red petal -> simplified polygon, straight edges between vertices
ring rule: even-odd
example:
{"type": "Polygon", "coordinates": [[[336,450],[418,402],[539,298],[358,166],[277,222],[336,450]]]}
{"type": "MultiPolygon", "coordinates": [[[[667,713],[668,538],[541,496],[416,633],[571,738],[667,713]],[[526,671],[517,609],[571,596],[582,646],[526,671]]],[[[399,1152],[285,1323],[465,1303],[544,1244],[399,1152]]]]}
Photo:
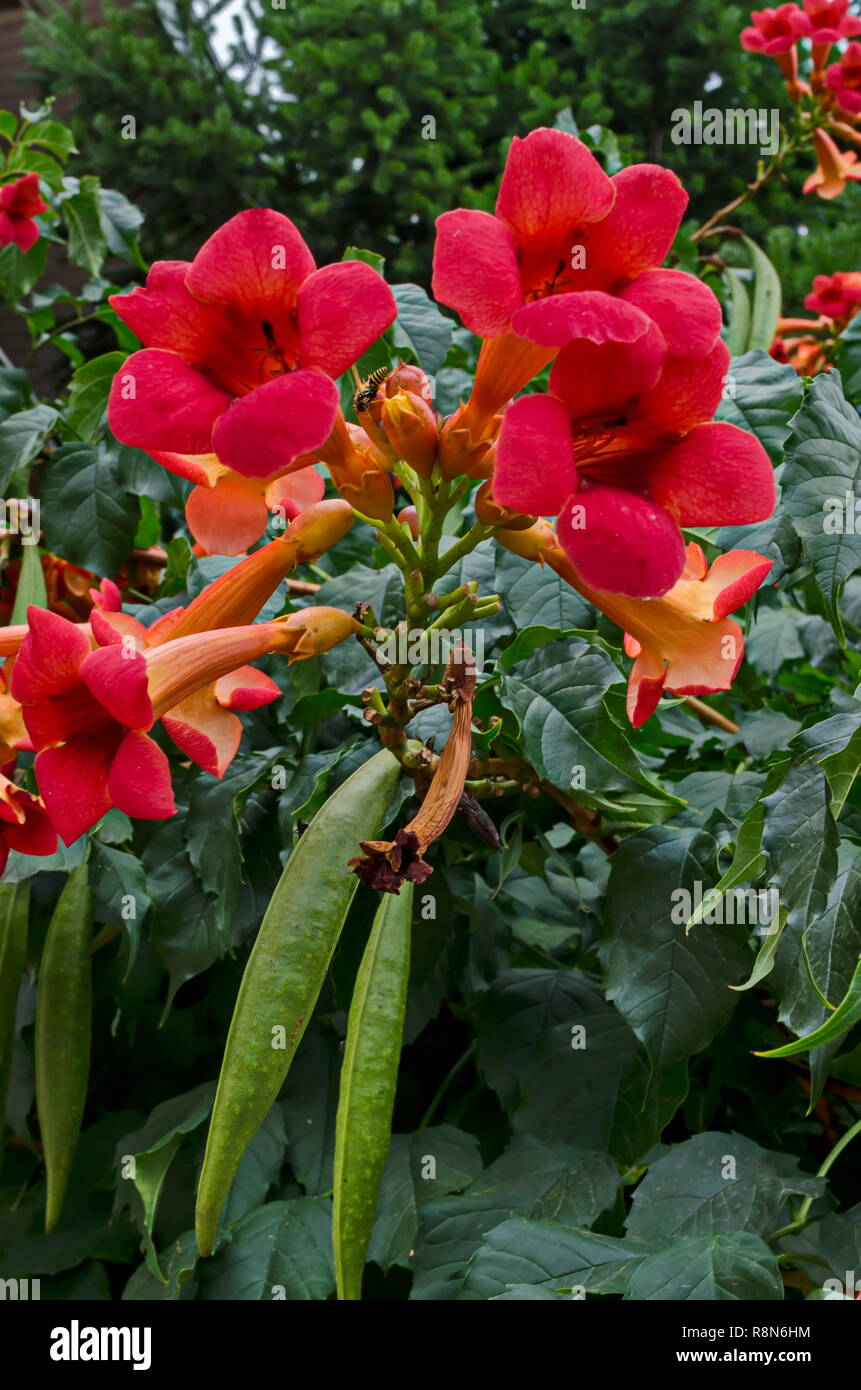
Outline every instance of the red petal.
{"type": "Polygon", "coordinates": [[[300,368],[320,368],[333,378],[346,371],[376,340],[394,320],[397,314],[397,305],[391,290],[379,274],[369,265],[355,260],[327,266],[309,276],[298,292],[296,307],[300,341],[300,368]]]}
{"type": "Polygon", "coordinates": [[[608,214],[614,200],[613,183],[604,172],[599,162],[581,141],[565,131],[539,127],[523,139],[515,137],[509,150],[496,204],[496,215],[511,227],[519,246],[528,247],[537,243],[553,245],[583,224],[597,222],[608,214]]]}
{"type": "Polygon", "coordinates": [[[511,230],[497,218],[485,212],[457,209],[437,217],[432,286],[436,300],[455,309],[468,329],[482,337],[496,338],[508,331],[512,315],[523,301],[513,236],[511,230]]]}
{"type": "Polygon", "coordinates": [[[652,329],[651,321],[641,310],[601,291],[592,290],[552,296],[523,306],[513,315],[512,326],[516,334],[547,347],[563,347],[574,339],[587,339],[594,343],[616,342],[634,343],[652,329]]]}
{"type": "Polygon", "coordinates": [[[12,241],[24,255],[34,246],[40,235],[38,226],[32,219],[0,215],[0,245],[4,241],[12,241]]]}
{"type": "Polygon", "coordinates": [[[42,856],[53,854],[57,848],[57,832],[47,813],[35,798],[30,797],[26,804],[24,822],[19,825],[10,825],[5,831],[5,837],[10,848],[26,854],[42,856]]]}
{"type": "Polygon", "coordinates": [[[189,291],[201,300],[233,306],[253,317],[268,321],[291,310],[301,283],[315,270],[314,260],[301,234],[289,218],[271,209],[252,209],[238,213],[212,235],[197,253],[185,280],[189,291]]]}
{"type": "Polygon", "coordinates": [[[112,762],[109,778],[109,790],[112,801],[122,812],[135,819],[157,819],[172,816],[176,810],[171,784],[168,758],[160,747],[142,732],[130,731],[123,739],[112,762]]]}
{"type": "Polygon", "coordinates": [[[210,453],[199,455],[187,455],[155,450],[149,452],[153,460],[174,474],[188,480],[197,485],[212,486],[225,471],[214,454],[210,453]]]}
{"type": "Polygon", "coordinates": [[[223,313],[218,309],[203,303],[188,291],[185,281],[191,264],[183,261],[164,261],[154,263],[150,269],[145,287],[137,287],[129,294],[109,296],[109,302],[117,314],[131,329],[146,347],[173,350],[192,362],[204,359],[211,348],[213,338],[221,336],[227,331],[223,313]]]}
{"type": "Polygon", "coordinates": [[[561,545],[587,585],[608,592],[655,599],[668,591],[680,576],[685,562],[684,542],[675,521],[664,509],[633,493],[618,488],[599,486],[575,493],[560,516],[557,531],[561,545]]]}
{"type": "Polygon", "coordinates": [[[610,419],[617,410],[633,397],[653,387],[659,378],[665,357],[662,337],[657,327],[652,324],[648,331],[633,344],[612,342],[599,344],[584,340],[574,341],[561,350],[550,373],[549,389],[564,401],[574,420],[595,416],[610,419]]]}
{"type": "Polygon", "coordinates": [[[242,722],[234,715],[216,704],[210,685],[177,705],[162,721],[166,731],[179,749],[198,766],[215,777],[221,778],[237,752],[243,731],[242,722]]]}
{"type": "Polygon", "coordinates": [[[31,605],[27,608],[28,633],[16,658],[10,690],[15,699],[26,705],[41,697],[67,693],[79,685],[81,664],[91,651],[90,642],[79,626],[60,616],[31,605]]]}
{"type": "Polygon", "coordinates": [[[114,378],[111,389],[108,412],[111,429],[121,443],[140,448],[191,454],[203,454],[210,451],[213,425],[233,399],[212,385],[203,374],[191,367],[178,354],[160,349],[145,349],[131,355],[114,378]]]}
{"type": "Polygon", "coordinates": [[[215,683],[215,696],[220,706],[227,709],[252,710],[266,705],[280,697],[282,693],[276,682],[264,673],[252,666],[246,665],[227,675],[218,679],[215,683]]]}
{"type": "Polygon", "coordinates": [[[704,359],[695,360],[679,357],[668,357],[656,386],[641,396],[636,407],[635,420],[643,422],[658,434],[683,434],[697,425],[711,420],[720,401],[726,384],[730,355],[723,340],[719,340],[704,359]]]}
{"type": "Polygon", "coordinates": [[[116,747],[116,737],[112,736],[95,739],[77,739],[60,747],[48,749],[36,754],[35,769],[40,791],[53,824],[66,845],[70,845],[95,824],[111,807],[112,801],[107,787],[111,758],[116,747]]]}
{"type": "Polygon", "coordinates": [[[767,455],[757,439],[746,431],[726,422],[703,423],[693,429],[678,443],[665,452],[652,457],[645,478],[649,496],[672,513],[681,526],[739,525],[767,519],[773,513],[776,502],[774,473],[767,455]]]}
{"type": "Polygon", "coordinates": [[[113,718],[130,729],[145,730],[152,727],[154,717],[147,686],[147,665],[144,657],[129,645],[123,643],[103,647],[89,654],[81,666],[81,677],[92,695],[113,718]]]}
{"type": "Polygon", "coordinates": [[[283,375],[257,388],[239,400],[219,419],[213,434],[213,446],[220,460],[245,477],[267,477],[287,466],[302,454],[316,449],[324,443],[332,429],[339,405],[339,394],[334,382],[316,370],[302,370],[283,375]]]}
{"type": "Polygon", "coordinates": [[[629,675],[626,703],[628,717],[633,727],[640,727],[654,712],[658,705],[663,690],[666,674],[665,661],[651,653],[643,651],[636,659],[629,675]]]}
{"type": "Polygon", "coordinates": [[[616,192],[616,200],[609,214],[590,236],[587,247],[587,264],[590,283],[611,284],[622,279],[632,279],[647,270],[660,266],[671,246],[689,199],[676,175],[663,167],[640,163],[619,171],[611,181],[616,192]]]}
{"type": "Polygon", "coordinates": [[[498,504],[529,515],[557,515],[576,486],[570,419],[566,407],[551,396],[533,394],[518,398],[505,410],[496,451],[492,489],[494,499],[498,504]]]}
{"type": "Polygon", "coordinates": [[[714,595],[713,618],[718,621],[733,612],[749,600],[762,584],[772,567],[772,562],[755,552],[745,551],[731,551],[718,557],[711,567],[703,586],[707,593],[714,595]]]}
{"type": "Polygon", "coordinates": [[[3,189],[2,205],[5,210],[17,217],[31,218],[48,211],[48,205],[42,198],[39,192],[39,175],[34,172],[25,175],[13,183],[5,185],[3,189]]]}
{"type": "Polygon", "coordinates": [[[702,357],[710,351],[720,334],[722,318],[720,304],[711,290],[695,276],[676,270],[654,270],[640,275],[622,293],[621,298],[643,310],[660,328],[670,354],[686,357],[702,357]]]}

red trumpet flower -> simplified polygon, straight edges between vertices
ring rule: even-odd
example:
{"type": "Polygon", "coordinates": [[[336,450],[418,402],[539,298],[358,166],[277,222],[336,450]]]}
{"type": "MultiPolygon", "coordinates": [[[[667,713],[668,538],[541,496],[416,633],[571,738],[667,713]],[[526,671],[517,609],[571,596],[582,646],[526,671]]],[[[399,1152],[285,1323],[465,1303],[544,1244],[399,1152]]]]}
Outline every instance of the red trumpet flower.
{"type": "Polygon", "coordinates": [[[248,478],[271,478],[301,455],[322,445],[331,430],[340,399],[334,382],[396,318],[396,305],[389,287],[371,267],[355,260],[316,269],[312,254],[292,221],[269,208],[240,212],[210,237],[192,262],[159,262],[151,268],[146,287],[110,299],[115,310],[146,346],[130,357],[113,381],[109,407],[110,425],[120,441],[153,452],[196,456],[215,455],[218,463],[248,478]]]}
{"type": "Polygon", "coordinates": [[[560,353],[548,379],[550,394],[520,397],[505,413],[496,452],[492,486],[494,502],[513,511],[540,516],[559,515],[559,541],[584,583],[602,591],[654,598],[666,593],[680,577],[686,560],[681,526],[737,524],[768,518],[775,506],[775,484],[769,459],[754,436],[728,423],[711,421],[722,394],[730,354],[719,340],[701,357],[678,355],[702,347],[709,335],[697,341],[696,320],[676,319],[661,298],[662,286],[672,280],[698,282],[677,272],[657,272],[634,283],[641,301],[648,304],[654,317],[649,333],[635,344],[573,342],[560,353]]]}
{"type": "Polygon", "coordinates": [[[39,230],[34,218],[49,209],[39,193],[39,181],[37,173],[30,173],[15,181],[0,187],[0,245],[14,244],[24,253],[28,252],[39,238],[39,230]]]}

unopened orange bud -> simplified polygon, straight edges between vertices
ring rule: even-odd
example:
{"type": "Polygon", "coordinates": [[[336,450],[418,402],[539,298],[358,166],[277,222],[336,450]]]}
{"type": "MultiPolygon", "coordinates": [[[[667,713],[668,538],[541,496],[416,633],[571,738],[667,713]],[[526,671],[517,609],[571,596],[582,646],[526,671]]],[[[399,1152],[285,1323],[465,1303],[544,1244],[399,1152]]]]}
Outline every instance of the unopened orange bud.
{"type": "Polygon", "coordinates": [[[502,529],[496,532],[495,538],[503,547],[525,559],[544,563],[547,553],[553,551],[557,545],[553,528],[547,521],[539,520],[527,529],[523,530],[502,529]]]}
{"type": "Polygon", "coordinates": [[[495,503],[491,495],[492,481],[488,480],[481,485],[476,495],[474,505],[477,519],[484,524],[503,527],[512,530],[524,530],[533,526],[536,518],[512,511],[495,503]]]}
{"type": "Polygon", "coordinates": [[[325,652],[344,641],[359,630],[359,624],[345,612],[335,608],[322,606],[306,608],[289,616],[285,621],[285,626],[298,635],[292,648],[290,658],[291,663],[325,652]]]}
{"type": "Polygon", "coordinates": [[[450,478],[467,474],[477,478],[489,477],[492,468],[492,461],[489,457],[498,427],[496,419],[489,431],[478,440],[472,432],[461,424],[461,413],[466,408],[462,407],[445,422],[440,433],[438,448],[438,461],[445,477],[450,478]]]}
{"type": "Polygon", "coordinates": [[[413,540],[417,540],[419,535],[418,514],[415,506],[407,506],[398,513],[397,519],[400,524],[408,526],[413,540]]]}
{"type": "Polygon", "coordinates": [[[331,499],[312,504],[295,518],[286,531],[284,539],[296,546],[296,563],[311,562],[342,539],[353,525],[355,518],[349,503],[341,499],[331,499]]]}
{"type": "Polygon", "coordinates": [[[354,466],[342,469],[329,465],[333,483],[347,503],[362,515],[378,521],[386,522],[392,518],[394,507],[394,493],[388,472],[369,464],[366,468],[362,466],[366,461],[358,453],[353,460],[354,466]]]}
{"type": "Polygon", "coordinates": [[[392,398],[400,391],[405,391],[420,398],[430,407],[433,401],[433,397],[429,378],[423,370],[417,366],[401,363],[387,378],[385,384],[385,395],[392,398]]]}
{"type": "Polygon", "coordinates": [[[431,407],[419,396],[400,390],[394,396],[386,398],[382,403],[381,420],[388,439],[396,453],[421,477],[430,477],[436,458],[438,439],[438,426],[431,407]]]}

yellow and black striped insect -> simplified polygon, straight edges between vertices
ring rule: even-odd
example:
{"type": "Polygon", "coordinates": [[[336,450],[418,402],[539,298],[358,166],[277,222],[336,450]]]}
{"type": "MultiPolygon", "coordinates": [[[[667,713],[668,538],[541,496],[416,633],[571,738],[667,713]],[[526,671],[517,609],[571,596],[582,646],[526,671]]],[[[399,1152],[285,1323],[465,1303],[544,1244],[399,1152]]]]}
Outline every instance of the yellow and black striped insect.
{"type": "Polygon", "coordinates": [[[389,375],[392,369],[388,365],[374,370],[358,389],[354,397],[353,405],[357,414],[369,409],[379,390],[389,375]]]}

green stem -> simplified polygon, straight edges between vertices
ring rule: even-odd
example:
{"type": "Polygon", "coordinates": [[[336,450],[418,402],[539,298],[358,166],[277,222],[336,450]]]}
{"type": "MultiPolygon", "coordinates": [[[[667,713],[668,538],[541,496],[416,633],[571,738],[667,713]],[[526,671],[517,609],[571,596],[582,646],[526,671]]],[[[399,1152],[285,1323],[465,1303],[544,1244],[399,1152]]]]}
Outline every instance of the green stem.
{"type": "Polygon", "coordinates": [[[419,1124],[418,1129],[421,1130],[428,1127],[438,1106],[457,1077],[475,1053],[478,1045],[476,1039],[453,1066],[439,1087],[419,1124]]]}
{"type": "MultiPolygon", "coordinates": [[[[830,1152],[817,1171],[817,1177],[825,1177],[828,1173],[836,1160],[848,1145],[861,1131],[861,1119],[859,1119],[845,1133],[830,1152]]],[[[814,1196],[807,1196],[802,1203],[793,1222],[775,1232],[769,1239],[773,1241],[800,1230],[806,1225],[809,1212],[814,1200],[814,1196]]]]}
{"type": "Polygon", "coordinates": [[[445,552],[437,568],[436,578],[438,579],[478,546],[483,541],[493,534],[495,527],[477,521],[464,536],[445,552]]]}

